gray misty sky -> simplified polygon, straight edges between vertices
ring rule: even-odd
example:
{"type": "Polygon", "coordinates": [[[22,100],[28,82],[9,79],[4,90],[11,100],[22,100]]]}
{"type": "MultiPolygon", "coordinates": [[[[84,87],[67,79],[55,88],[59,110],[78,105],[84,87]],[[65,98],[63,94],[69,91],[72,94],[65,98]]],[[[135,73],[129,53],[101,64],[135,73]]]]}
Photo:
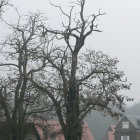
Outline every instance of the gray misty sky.
{"type": "MultiPolygon", "coordinates": [[[[85,15],[91,15],[93,11],[95,13],[97,13],[100,8],[102,12],[106,12],[107,14],[99,18],[98,22],[99,24],[99,28],[104,32],[100,33],[95,33],[87,40],[86,45],[96,50],[102,50],[103,52],[108,54],[113,57],[117,57],[118,58],[120,62],[118,67],[125,72],[126,76],[128,77],[128,81],[132,83],[132,86],[130,91],[126,93],[124,93],[130,97],[134,97],[134,103],[139,102],[140,102],[140,81],[139,83],[140,77],[140,38],[139,40],[140,34],[140,0],[87,0],[86,3],[85,11],[85,15]]],[[[11,3],[18,8],[21,13],[33,12],[37,12],[38,10],[41,12],[46,14],[48,18],[51,27],[58,27],[61,25],[61,21],[62,19],[59,12],[54,8],[49,5],[49,0],[11,0],[11,3]]],[[[67,12],[68,9],[68,4],[71,0],[52,0],[52,2],[62,6],[67,12]]],[[[9,17],[12,17],[11,22],[14,18],[14,13],[9,13],[9,17]]]]}

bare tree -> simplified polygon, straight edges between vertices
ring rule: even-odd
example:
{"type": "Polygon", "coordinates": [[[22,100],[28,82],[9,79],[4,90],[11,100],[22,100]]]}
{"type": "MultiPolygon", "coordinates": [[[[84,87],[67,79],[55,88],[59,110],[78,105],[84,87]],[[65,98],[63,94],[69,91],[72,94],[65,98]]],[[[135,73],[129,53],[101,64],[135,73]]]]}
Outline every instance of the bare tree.
{"type": "Polygon", "coordinates": [[[6,120],[9,130],[9,140],[23,140],[25,136],[24,129],[24,125],[25,127],[27,120],[29,123],[29,119],[32,119],[31,116],[40,115],[40,117],[43,113],[53,109],[53,107],[50,100],[48,100],[48,95],[41,92],[37,89],[33,87],[31,83],[28,79],[28,75],[33,71],[38,71],[44,67],[44,61],[46,60],[41,58],[42,54],[42,50],[44,50],[44,46],[49,45],[49,41],[46,37],[42,39],[39,25],[43,23],[44,18],[42,18],[39,13],[35,14],[31,14],[30,16],[20,16],[15,25],[12,25],[5,22],[12,30],[12,34],[8,35],[5,41],[1,46],[1,55],[4,58],[0,60],[0,69],[1,73],[0,82],[0,105],[3,109],[6,120]],[[47,100],[50,105],[46,104],[47,100]]]}
{"type": "Polygon", "coordinates": [[[82,53],[82,48],[84,47],[85,41],[93,32],[101,32],[97,27],[96,20],[99,16],[104,15],[100,11],[97,15],[93,14],[88,17],[84,17],[84,12],[85,0],[77,0],[76,2],[72,3],[73,5],[70,10],[69,14],[65,13],[61,7],[53,4],[52,5],[59,9],[63,15],[67,17],[68,23],[62,23],[62,30],[54,30],[42,24],[39,28],[42,28],[42,37],[54,35],[53,44],[45,49],[43,51],[44,68],[39,71],[31,71],[29,79],[30,79],[35,88],[37,88],[45,94],[47,94],[54,104],[57,116],[61,125],[65,140],[81,140],[82,134],[82,124],[83,120],[87,114],[92,110],[98,110],[109,114],[112,116],[116,116],[120,112],[116,112],[116,108],[124,112],[123,108],[125,96],[119,95],[118,92],[123,89],[129,89],[130,85],[129,84],[125,84],[126,80],[123,80],[124,76],[123,72],[118,70],[117,67],[118,60],[115,58],[113,59],[106,55],[101,52],[96,52],[93,50],[83,50],[86,53],[82,53]],[[80,7],[79,15],[73,16],[74,5],[80,7]],[[66,43],[60,46],[57,44],[62,44],[61,41],[66,43]]]}

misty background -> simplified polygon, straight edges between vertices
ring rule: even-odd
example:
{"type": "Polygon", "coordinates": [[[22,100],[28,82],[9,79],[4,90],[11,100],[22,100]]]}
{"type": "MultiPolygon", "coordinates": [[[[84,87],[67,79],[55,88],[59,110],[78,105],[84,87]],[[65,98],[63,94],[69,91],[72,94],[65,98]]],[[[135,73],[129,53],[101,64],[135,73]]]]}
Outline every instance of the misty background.
{"type": "MultiPolygon", "coordinates": [[[[108,54],[112,57],[117,57],[120,62],[118,67],[123,70],[126,75],[128,82],[132,83],[130,91],[123,91],[122,94],[126,94],[126,96],[134,98],[134,102],[128,102],[126,108],[126,114],[140,115],[140,87],[139,83],[140,75],[140,45],[140,38],[139,40],[140,34],[140,7],[139,9],[140,1],[138,0],[97,0],[87,0],[87,4],[85,10],[85,15],[89,15],[93,12],[97,14],[99,10],[107,14],[98,19],[99,27],[103,32],[101,33],[95,33],[86,41],[86,45],[96,50],[100,50],[108,54]]],[[[26,14],[29,12],[35,12],[39,11],[44,14],[48,16],[48,22],[52,28],[56,28],[60,27],[63,19],[60,14],[58,10],[53,7],[49,5],[49,0],[11,0],[11,2],[14,6],[18,8],[18,9],[21,14],[26,14]]],[[[95,140],[101,140],[105,134],[109,126],[116,123],[118,121],[108,116],[104,116],[96,111],[92,111],[86,119],[93,134],[95,140]]],[[[5,13],[5,18],[8,19],[10,23],[14,23],[17,18],[17,14],[12,10],[7,10],[6,15],[5,13]]],[[[62,5],[63,9],[67,11],[69,10],[68,6],[71,0],[52,0],[53,3],[60,5],[62,5]]],[[[0,35],[2,36],[6,35],[6,30],[2,27],[0,35]]]]}
{"type": "MultiPolygon", "coordinates": [[[[88,115],[86,119],[86,120],[91,131],[93,135],[95,140],[102,140],[106,133],[108,128],[109,128],[110,125],[115,125],[119,122],[118,121],[116,118],[112,118],[109,116],[105,116],[102,114],[96,111],[92,111],[91,114],[88,115]]],[[[140,103],[138,103],[130,107],[126,108],[126,110],[124,114],[129,115],[129,114],[133,115],[140,116],[140,103]]]]}

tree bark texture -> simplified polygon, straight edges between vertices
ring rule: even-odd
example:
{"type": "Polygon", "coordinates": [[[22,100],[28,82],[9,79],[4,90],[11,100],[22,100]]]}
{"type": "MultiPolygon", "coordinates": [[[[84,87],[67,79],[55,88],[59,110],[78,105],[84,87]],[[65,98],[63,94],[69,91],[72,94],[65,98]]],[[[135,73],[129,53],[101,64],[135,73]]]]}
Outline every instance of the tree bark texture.
{"type": "Polygon", "coordinates": [[[81,120],[79,118],[79,91],[77,89],[76,76],[77,60],[77,53],[75,54],[73,54],[72,57],[71,75],[71,76],[69,84],[69,90],[67,98],[66,115],[66,133],[65,140],[81,140],[82,135],[82,131],[81,120]]]}

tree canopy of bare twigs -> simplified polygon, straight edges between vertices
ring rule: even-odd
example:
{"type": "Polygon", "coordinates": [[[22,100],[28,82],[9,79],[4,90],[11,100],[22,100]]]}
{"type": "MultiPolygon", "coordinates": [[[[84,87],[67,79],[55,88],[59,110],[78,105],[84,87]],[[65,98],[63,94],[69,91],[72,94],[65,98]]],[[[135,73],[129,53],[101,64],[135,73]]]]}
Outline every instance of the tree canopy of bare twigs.
{"type": "Polygon", "coordinates": [[[5,10],[5,7],[9,5],[9,0],[0,0],[0,19],[2,14],[5,10]]]}

